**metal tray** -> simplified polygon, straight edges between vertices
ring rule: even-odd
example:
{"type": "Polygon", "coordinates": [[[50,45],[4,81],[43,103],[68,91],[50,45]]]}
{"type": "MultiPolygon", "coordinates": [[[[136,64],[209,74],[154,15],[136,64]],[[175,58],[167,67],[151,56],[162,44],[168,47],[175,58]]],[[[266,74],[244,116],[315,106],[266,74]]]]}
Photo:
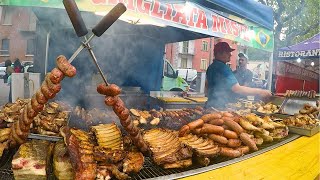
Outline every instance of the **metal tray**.
{"type": "Polygon", "coordinates": [[[300,98],[287,98],[280,108],[281,112],[281,113],[290,115],[294,115],[295,113],[299,113],[299,110],[303,108],[304,104],[310,104],[314,106],[316,106],[316,99],[300,98]]]}
{"type": "Polygon", "coordinates": [[[57,136],[51,136],[38,134],[30,133],[28,137],[30,139],[37,139],[41,140],[54,141],[54,142],[57,141],[61,140],[64,138],[57,136]]]}
{"type": "Polygon", "coordinates": [[[311,129],[309,129],[293,126],[288,126],[289,130],[289,132],[301,135],[308,136],[309,136],[309,137],[314,135],[318,133],[320,128],[320,126],[316,126],[311,129]]]}

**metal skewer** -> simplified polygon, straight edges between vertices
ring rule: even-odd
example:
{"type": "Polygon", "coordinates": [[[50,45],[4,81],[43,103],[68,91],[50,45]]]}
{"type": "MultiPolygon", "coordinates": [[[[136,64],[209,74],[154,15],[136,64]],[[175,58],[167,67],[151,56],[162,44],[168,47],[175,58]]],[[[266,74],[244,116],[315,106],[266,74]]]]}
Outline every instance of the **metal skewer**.
{"type": "Polygon", "coordinates": [[[88,41],[89,39],[87,40],[86,36],[84,36],[85,39],[87,43],[86,42],[86,47],[89,52],[90,55],[100,74],[103,80],[108,87],[109,84],[107,81],[107,80],[104,75],[98,63],[94,53],[88,41]]]}
{"type": "Polygon", "coordinates": [[[109,85],[99,65],[92,49],[89,43],[95,36],[100,37],[118,18],[126,11],[126,7],[122,3],[118,3],[113,9],[111,9],[109,13],[103,17],[103,18],[92,30],[93,34],[87,39],[86,35],[88,32],[75,1],[76,0],[63,0],[63,3],[67,12],[78,37],[80,37],[84,36],[85,40],[69,59],[68,62],[71,63],[84,48],[88,49],[89,53],[101,76],[106,85],[109,85]]]}

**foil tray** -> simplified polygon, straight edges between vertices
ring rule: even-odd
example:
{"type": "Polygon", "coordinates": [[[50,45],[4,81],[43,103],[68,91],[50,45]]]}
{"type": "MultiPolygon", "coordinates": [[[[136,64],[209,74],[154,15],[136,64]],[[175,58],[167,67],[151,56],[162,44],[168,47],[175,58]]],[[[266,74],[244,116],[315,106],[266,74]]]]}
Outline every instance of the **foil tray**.
{"type": "Polygon", "coordinates": [[[313,106],[316,106],[316,99],[300,98],[287,98],[283,104],[280,109],[282,114],[294,115],[295,113],[299,113],[299,110],[303,108],[304,104],[309,104],[313,106]]]}
{"type": "Polygon", "coordinates": [[[62,140],[64,138],[57,136],[51,136],[39,134],[30,133],[28,137],[30,139],[37,139],[41,140],[54,141],[54,142],[62,140]]]}
{"type": "Polygon", "coordinates": [[[289,130],[289,132],[301,135],[308,136],[309,136],[309,137],[314,135],[318,133],[320,129],[320,126],[316,126],[310,129],[304,128],[293,126],[288,126],[289,130]]]}

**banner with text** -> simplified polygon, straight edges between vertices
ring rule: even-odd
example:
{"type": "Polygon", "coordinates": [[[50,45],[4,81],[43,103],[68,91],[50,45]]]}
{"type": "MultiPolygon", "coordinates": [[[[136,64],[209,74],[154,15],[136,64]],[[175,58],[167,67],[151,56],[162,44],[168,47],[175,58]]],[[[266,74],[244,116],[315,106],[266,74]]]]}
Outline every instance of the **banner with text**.
{"type": "Polygon", "coordinates": [[[310,81],[318,81],[319,79],[319,74],[315,72],[309,70],[298,66],[287,62],[285,62],[281,61],[277,63],[277,67],[276,74],[280,76],[283,76],[292,78],[305,80],[310,81]]]}
{"type": "MultiPolygon", "coordinates": [[[[171,26],[212,36],[224,38],[236,41],[244,45],[249,46],[271,52],[273,51],[273,32],[264,28],[259,27],[255,24],[245,20],[225,13],[212,10],[206,8],[190,2],[180,3],[170,3],[170,1],[165,1],[165,3],[158,0],[75,0],[80,10],[94,12],[97,14],[106,14],[115,5],[120,2],[125,4],[128,10],[120,19],[136,25],[144,25],[148,24],[160,26],[160,27],[171,26]]],[[[41,7],[64,8],[61,0],[0,0],[0,5],[21,6],[34,6],[41,7]]]]}

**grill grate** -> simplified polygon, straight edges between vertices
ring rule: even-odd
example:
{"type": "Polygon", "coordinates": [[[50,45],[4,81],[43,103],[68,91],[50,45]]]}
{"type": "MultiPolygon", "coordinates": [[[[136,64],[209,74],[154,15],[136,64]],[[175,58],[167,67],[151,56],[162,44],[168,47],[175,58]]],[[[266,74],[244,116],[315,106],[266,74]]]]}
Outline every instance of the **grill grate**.
{"type": "MultiPolygon", "coordinates": [[[[131,175],[131,179],[136,180],[146,179],[153,178],[170,179],[183,177],[203,172],[211,170],[225,166],[239,161],[238,158],[234,159],[225,157],[219,157],[213,158],[209,166],[214,165],[210,167],[205,167],[195,164],[187,168],[179,169],[164,169],[158,166],[153,163],[151,158],[145,156],[145,161],[143,169],[137,174],[131,175]]],[[[13,180],[13,174],[11,168],[11,163],[13,156],[16,151],[8,151],[6,150],[3,155],[0,162],[0,180],[13,180]]],[[[291,141],[299,137],[299,136],[292,134],[288,134],[290,135],[280,141],[276,141],[268,144],[265,144],[259,147],[259,151],[243,156],[245,158],[249,158],[252,156],[260,154],[270,149],[271,146],[282,145],[291,141]]],[[[50,173],[51,172],[48,176],[48,180],[54,180],[53,170],[51,165],[50,173]]]]}

